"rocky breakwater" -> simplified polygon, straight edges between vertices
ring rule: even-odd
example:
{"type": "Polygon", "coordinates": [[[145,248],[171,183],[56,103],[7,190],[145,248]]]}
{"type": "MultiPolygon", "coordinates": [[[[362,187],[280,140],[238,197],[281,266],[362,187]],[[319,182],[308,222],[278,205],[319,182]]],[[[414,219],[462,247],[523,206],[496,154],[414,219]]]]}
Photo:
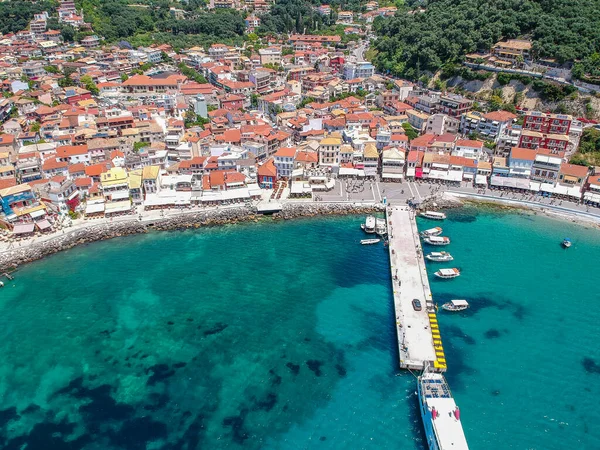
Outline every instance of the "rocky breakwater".
{"type": "Polygon", "coordinates": [[[143,224],[135,220],[123,221],[90,225],[76,229],[66,230],[57,233],[53,236],[45,237],[41,238],[39,242],[34,241],[31,243],[24,242],[20,243],[17,242],[13,243],[14,248],[8,250],[0,254],[0,272],[11,270],[22,264],[31,262],[60,251],[68,249],[78,245],[96,241],[145,232],[146,228],[143,224]]]}
{"type": "Polygon", "coordinates": [[[272,216],[278,218],[286,220],[302,217],[310,217],[322,215],[338,215],[365,214],[386,210],[382,204],[376,204],[366,205],[347,203],[299,203],[297,204],[289,203],[284,205],[283,209],[272,216]]]}
{"type": "Polygon", "coordinates": [[[426,198],[419,204],[418,209],[419,211],[431,210],[429,211],[435,210],[457,208],[464,206],[463,201],[459,198],[442,193],[438,194],[432,195],[426,198]]]}
{"type": "Polygon", "coordinates": [[[258,220],[258,217],[252,208],[245,207],[235,207],[237,208],[217,209],[187,213],[153,220],[148,219],[144,222],[151,228],[155,230],[179,230],[193,228],[197,228],[203,226],[212,226],[230,224],[246,221],[258,220]]]}

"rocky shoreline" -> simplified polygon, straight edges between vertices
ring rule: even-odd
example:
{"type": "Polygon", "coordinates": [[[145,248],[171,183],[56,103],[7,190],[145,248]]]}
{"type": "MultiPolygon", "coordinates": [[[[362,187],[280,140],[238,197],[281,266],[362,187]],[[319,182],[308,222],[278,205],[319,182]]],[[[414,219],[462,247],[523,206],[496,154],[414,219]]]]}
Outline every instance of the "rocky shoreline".
{"type": "MultiPolygon", "coordinates": [[[[218,209],[194,212],[185,212],[176,216],[169,216],[157,219],[134,219],[94,224],[93,221],[86,226],[77,229],[69,230],[43,241],[30,243],[20,247],[16,247],[0,254],[0,273],[11,271],[21,265],[35,261],[55,253],[88,243],[135,234],[146,233],[150,231],[169,231],[237,223],[251,221],[257,221],[264,216],[256,213],[254,209],[243,206],[237,208],[218,209]]],[[[304,217],[316,217],[314,216],[365,214],[384,210],[383,205],[367,205],[332,203],[312,204],[293,204],[289,203],[284,205],[282,210],[270,216],[275,220],[289,220],[304,217]]]]}

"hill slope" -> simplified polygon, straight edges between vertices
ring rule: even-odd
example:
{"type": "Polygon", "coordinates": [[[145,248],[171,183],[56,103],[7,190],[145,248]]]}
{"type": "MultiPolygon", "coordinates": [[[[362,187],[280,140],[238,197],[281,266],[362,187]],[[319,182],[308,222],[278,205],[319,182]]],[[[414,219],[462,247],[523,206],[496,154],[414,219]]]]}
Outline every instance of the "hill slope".
{"type": "Polygon", "coordinates": [[[434,72],[446,63],[460,61],[465,54],[481,50],[488,51],[495,42],[504,39],[528,36],[534,41],[533,51],[537,56],[555,58],[560,62],[583,60],[574,73],[582,75],[584,71],[592,74],[600,69],[600,59],[596,53],[600,45],[600,0],[429,0],[425,5],[425,12],[413,12],[408,5],[391,19],[377,18],[374,24],[374,28],[379,37],[376,46],[378,53],[375,62],[379,69],[400,76],[416,79],[425,71],[434,72]]]}

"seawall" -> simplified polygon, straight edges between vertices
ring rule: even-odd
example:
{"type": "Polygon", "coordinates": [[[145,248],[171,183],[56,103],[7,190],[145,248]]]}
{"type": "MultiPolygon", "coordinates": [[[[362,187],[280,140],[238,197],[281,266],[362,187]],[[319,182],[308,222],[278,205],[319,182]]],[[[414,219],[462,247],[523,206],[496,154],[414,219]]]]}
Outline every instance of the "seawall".
{"type": "MultiPolygon", "coordinates": [[[[112,238],[155,231],[181,230],[206,226],[216,226],[256,220],[260,217],[252,207],[241,206],[224,208],[194,211],[185,210],[179,213],[168,213],[164,216],[147,217],[143,215],[141,219],[134,217],[109,220],[83,222],[69,229],[42,237],[37,240],[11,243],[12,247],[0,252],[0,273],[12,270],[19,266],[76,246],[112,238]]],[[[383,210],[383,205],[342,203],[287,203],[281,211],[272,215],[273,219],[287,220],[304,217],[314,217],[322,215],[339,215],[362,214],[383,210]]]]}

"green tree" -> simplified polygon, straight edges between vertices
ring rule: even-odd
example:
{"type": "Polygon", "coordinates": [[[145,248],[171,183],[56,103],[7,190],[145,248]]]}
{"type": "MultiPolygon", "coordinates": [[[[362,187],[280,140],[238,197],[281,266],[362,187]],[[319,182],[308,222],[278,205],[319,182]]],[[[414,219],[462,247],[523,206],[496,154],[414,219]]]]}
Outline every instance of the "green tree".
{"type": "Polygon", "coordinates": [[[139,142],[135,142],[133,146],[133,151],[137,153],[138,152],[143,148],[152,145],[148,142],[144,142],[138,141],[139,142]]]}
{"type": "Polygon", "coordinates": [[[89,75],[85,75],[80,78],[80,82],[84,88],[91,92],[94,96],[99,94],[99,90],[96,84],[93,80],[89,75]]]}
{"type": "Polygon", "coordinates": [[[414,129],[410,123],[406,122],[405,122],[401,124],[409,141],[411,141],[417,137],[418,137],[418,132],[414,129]]]}

